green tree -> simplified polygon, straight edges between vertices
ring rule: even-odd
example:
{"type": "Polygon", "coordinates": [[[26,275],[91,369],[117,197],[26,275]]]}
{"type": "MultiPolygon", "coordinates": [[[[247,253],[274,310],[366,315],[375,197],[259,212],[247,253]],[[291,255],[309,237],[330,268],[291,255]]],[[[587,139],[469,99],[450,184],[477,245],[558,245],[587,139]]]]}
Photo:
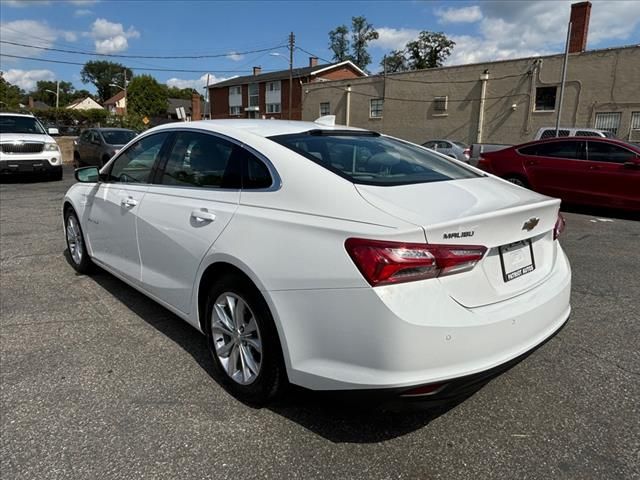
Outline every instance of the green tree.
{"type": "Polygon", "coordinates": [[[371,64],[371,57],[367,50],[369,42],[379,38],[379,34],[367,20],[364,16],[352,17],[352,52],[351,56],[355,64],[362,69],[366,69],[367,65],[371,64]]]}
{"type": "Polygon", "coordinates": [[[441,32],[422,31],[416,40],[407,43],[406,46],[409,68],[413,70],[432,68],[440,67],[450,55],[455,44],[455,42],[447,38],[445,34],[441,32]]]}
{"type": "MultiPolygon", "coordinates": [[[[29,94],[35,99],[47,103],[48,105],[55,106],[56,96],[50,92],[57,92],[57,85],[56,81],[41,80],[36,82],[36,89],[29,94]]],[[[59,83],[59,107],[64,107],[70,103],[75,90],[71,82],[61,81],[59,83]]]]}
{"type": "Polygon", "coordinates": [[[395,50],[390,53],[384,57],[385,58],[379,63],[385,73],[392,73],[401,72],[409,70],[406,55],[404,50],[395,50]]]}
{"type": "Polygon", "coordinates": [[[127,114],[131,113],[135,115],[152,117],[165,116],[168,108],[167,91],[166,87],[157,82],[156,79],[149,75],[141,75],[133,78],[129,85],[127,95],[127,114]]]}
{"type": "Polygon", "coordinates": [[[133,76],[132,70],[118,63],[107,61],[88,61],[80,72],[82,83],[92,83],[96,88],[100,103],[102,103],[119,91],[119,88],[110,85],[115,84],[124,87],[125,79],[130,80],[133,76]]]}
{"type": "Polygon", "coordinates": [[[333,53],[333,61],[340,62],[351,59],[349,52],[350,44],[348,36],[350,31],[348,29],[344,24],[329,32],[329,47],[333,53]]]}
{"type": "Polygon", "coordinates": [[[168,98],[173,98],[189,100],[192,98],[192,94],[194,90],[191,88],[185,88],[181,89],[177,87],[172,87],[164,86],[166,89],[168,98]]]}
{"type": "Polygon", "coordinates": [[[0,109],[6,110],[19,108],[21,101],[25,94],[18,86],[12,84],[5,80],[1,71],[0,72],[0,109]]]}

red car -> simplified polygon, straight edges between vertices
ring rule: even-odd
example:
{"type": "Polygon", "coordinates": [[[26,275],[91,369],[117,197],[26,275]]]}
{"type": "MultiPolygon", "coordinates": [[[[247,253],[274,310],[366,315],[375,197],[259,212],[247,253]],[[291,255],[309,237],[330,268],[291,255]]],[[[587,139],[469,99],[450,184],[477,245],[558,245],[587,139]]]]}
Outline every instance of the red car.
{"type": "Polygon", "coordinates": [[[557,197],[568,203],[640,211],[640,147],[614,139],[591,137],[564,137],[536,141],[511,147],[506,149],[482,154],[478,164],[479,168],[517,184],[547,195],[557,197]]]}

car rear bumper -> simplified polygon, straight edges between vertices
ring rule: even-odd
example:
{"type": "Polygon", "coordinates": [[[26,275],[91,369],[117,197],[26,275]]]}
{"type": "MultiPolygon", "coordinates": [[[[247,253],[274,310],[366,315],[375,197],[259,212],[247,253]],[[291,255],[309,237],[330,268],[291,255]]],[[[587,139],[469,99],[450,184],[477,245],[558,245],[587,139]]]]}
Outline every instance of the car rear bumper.
{"type": "Polygon", "coordinates": [[[446,383],[492,370],[513,360],[535,348],[562,327],[569,317],[571,274],[569,265],[562,250],[558,248],[558,254],[553,271],[546,280],[534,288],[513,298],[495,304],[474,308],[466,308],[456,302],[438,282],[425,281],[377,288],[302,290],[268,292],[280,331],[290,382],[313,390],[366,390],[395,389],[403,391],[416,386],[434,383],[446,383]]]}

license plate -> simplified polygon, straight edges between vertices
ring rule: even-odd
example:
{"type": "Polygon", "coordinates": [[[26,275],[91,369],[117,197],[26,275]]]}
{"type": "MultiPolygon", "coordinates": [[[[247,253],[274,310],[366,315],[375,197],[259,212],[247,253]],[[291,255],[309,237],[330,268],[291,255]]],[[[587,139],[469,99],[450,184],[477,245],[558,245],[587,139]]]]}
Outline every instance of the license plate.
{"type": "Polygon", "coordinates": [[[535,270],[535,263],[531,241],[525,240],[499,247],[500,258],[504,282],[511,281],[535,270]]]}

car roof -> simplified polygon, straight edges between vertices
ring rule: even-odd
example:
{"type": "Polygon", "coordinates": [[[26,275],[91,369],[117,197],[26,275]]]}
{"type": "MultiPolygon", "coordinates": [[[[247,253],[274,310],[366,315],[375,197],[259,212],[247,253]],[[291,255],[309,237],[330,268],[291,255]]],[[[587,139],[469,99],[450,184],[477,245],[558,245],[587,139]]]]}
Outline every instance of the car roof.
{"type": "Polygon", "coordinates": [[[557,141],[575,140],[576,141],[592,141],[604,143],[609,143],[619,145],[625,147],[631,147],[637,150],[639,146],[617,139],[595,136],[569,136],[567,137],[552,137],[533,141],[513,146],[514,149],[519,149],[531,145],[550,143],[557,141]]]}
{"type": "Polygon", "coordinates": [[[18,116],[23,117],[34,118],[36,117],[32,114],[19,113],[7,112],[0,112],[0,116],[18,116]]]}
{"type": "Polygon", "coordinates": [[[353,131],[367,131],[363,129],[338,125],[330,126],[313,122],[301,121],[257,119],[222,119],[218,120],[205,120],[186,122],[177,122],[165,124],[154,128],[154,131],[177,128],[195,128],[214,131],[223,130],[229,132],[248,132],[261,137],[267,137],[280,135],[301,133],[313,130],[338,131],[352,130],[353,131]]]}

